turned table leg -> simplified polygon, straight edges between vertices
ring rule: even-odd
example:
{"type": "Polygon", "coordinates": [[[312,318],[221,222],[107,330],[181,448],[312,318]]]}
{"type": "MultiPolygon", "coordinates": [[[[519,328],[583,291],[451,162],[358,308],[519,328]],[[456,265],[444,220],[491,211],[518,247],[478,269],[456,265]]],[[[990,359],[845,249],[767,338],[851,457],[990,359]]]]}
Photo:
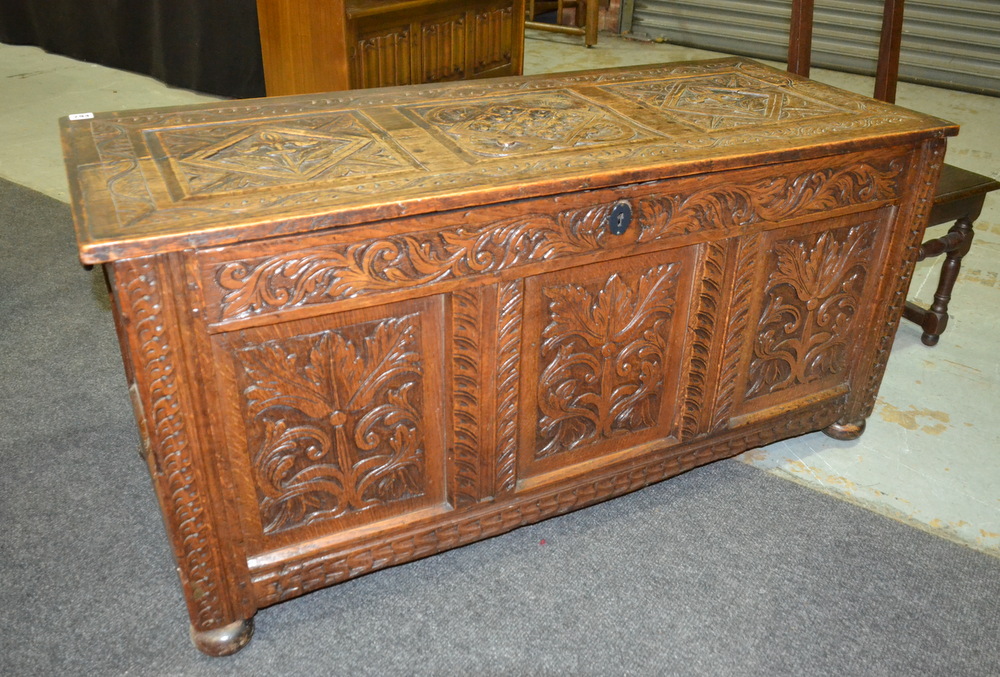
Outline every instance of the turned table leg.
{"type": "Polygon", "coordinates": [[[956,222],[945,236],[927,242],[921,247],[918,260],[923,260],[927,257],[945,254],[937,287],[932,305],[927,310],[910,302],[906,303],[903,317],[921,326],[923,330],[921,341],[928,346],[935,346],[948,324],[948,307],[964,256],[970,251],[974,235],[973,226],[971,219],[963,217],[956,222]]]}

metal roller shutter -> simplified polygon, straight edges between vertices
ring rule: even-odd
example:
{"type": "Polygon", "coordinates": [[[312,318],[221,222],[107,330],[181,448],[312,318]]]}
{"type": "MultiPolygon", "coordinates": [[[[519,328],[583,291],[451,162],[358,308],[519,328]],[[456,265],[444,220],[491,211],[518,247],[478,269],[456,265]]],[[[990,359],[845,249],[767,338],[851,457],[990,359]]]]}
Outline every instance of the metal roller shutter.
{"type": "MultiPolygon", "coordinates": [[[[907,81],[1000,96],[1000,0],[906,0],[900,78],[907,81]]],[[[634,34],[651,38],[662,37],[669,43],[755,57],[784,61],[786,56],[790,0],[634,0],[630,27],[634,34]]],[[[819,67],[873,75],[882,10],[882,0],[816,0],[813,64],[819,67]]]]}

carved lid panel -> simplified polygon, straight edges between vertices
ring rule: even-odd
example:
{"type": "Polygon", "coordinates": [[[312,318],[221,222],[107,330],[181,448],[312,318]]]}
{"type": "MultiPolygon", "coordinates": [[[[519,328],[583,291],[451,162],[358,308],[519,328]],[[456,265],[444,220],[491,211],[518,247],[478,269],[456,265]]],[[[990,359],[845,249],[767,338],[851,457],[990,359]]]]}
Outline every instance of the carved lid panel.
{"type": "Polygon", "coordinates": [[[230,102],[156,110],[97,114],[91,119],[61,121],[82,260],[95,263],[160,251],[222,244],[475,205],[835,153],[841,149],[883,145],[912,136],[956,133],[949,123],[806,80],[741,58],[621,69],[230,102]]]}

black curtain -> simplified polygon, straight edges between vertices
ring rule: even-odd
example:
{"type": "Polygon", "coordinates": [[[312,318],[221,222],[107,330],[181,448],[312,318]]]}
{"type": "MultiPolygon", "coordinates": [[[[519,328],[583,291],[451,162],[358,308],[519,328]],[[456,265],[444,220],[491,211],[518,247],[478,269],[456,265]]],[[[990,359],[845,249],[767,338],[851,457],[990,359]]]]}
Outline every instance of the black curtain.
{"type": "Polygon", "coordinates": [[[205,93],[237,98],[263,96],[265,92],[255,0],[0,0],[0,42],[21,45],[36,45],[50,52],[89,62],[149,75],[168,84],[205,93]]]}

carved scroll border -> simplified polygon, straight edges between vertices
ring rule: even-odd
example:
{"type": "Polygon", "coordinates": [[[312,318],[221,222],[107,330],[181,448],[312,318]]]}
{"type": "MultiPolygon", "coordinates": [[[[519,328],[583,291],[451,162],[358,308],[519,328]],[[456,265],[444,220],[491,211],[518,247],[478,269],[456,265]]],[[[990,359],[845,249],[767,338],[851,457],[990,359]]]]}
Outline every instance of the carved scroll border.
{"type": "MultiPolygon", "coordinates": [[[[383,291],[419,287],[447,280],[480,275],[527,264],[604,251],[610,246],[602,221],[612,207],[613,198],[603,197],[607,204],[567,210],[554,214],[541,211],[471,226],[464,225],[336,245],[330,245],[257,258],[250,257],[208,265],[205,282],[219,295],[216,312],[220,322],[239,320],[309,305],[331,303],[383,291]]],[[[639,221],[638,242],[648,244],[705,230],[734,230],[760,222],[814,214],[832,209],[897,197],[900,190],[899,179],[907,167],[894,152],[871,163],[831,170],[814,161],[793,165],[777,176],[753,169],[717,185],[713,179],[706,188],[691,190],[683,179],[658,185],[655,193],[634,196],[639,221]]]]}
{"type": "Polygon", "coordinates": [[[789,218],[810,216],[849,206],[893,199],[901,193],[900,180],[908,168],[897,152],[855,163],[845,160],[845,167],[827,167],[824,161],[808,161],[785,168],[785,172],[764,174],[759,170],[751,170],[735,175],[715,176],[707,179],[708,187],[692,191],[675,190],[667,183],[659,194],[638,198],[642,227],[639,242],[648,242],[666,237],[715,229],[729,231],[761,222],[779,222],[789,218]]]}
{"type": "Polygon", "coordinates": [[[241,319],[313,304],[331,303],[372,293],[422,287],[433,283],[492,273],[531,263],[598,251],[607,237],[603,222],[612,207],[611,203],[563,211],[553,214],[539,211],[488,222],[313,248],[264,257],[222,262],[206,272],[207,280],[219,293],[218,311],[221,321],[241,319]]]}

